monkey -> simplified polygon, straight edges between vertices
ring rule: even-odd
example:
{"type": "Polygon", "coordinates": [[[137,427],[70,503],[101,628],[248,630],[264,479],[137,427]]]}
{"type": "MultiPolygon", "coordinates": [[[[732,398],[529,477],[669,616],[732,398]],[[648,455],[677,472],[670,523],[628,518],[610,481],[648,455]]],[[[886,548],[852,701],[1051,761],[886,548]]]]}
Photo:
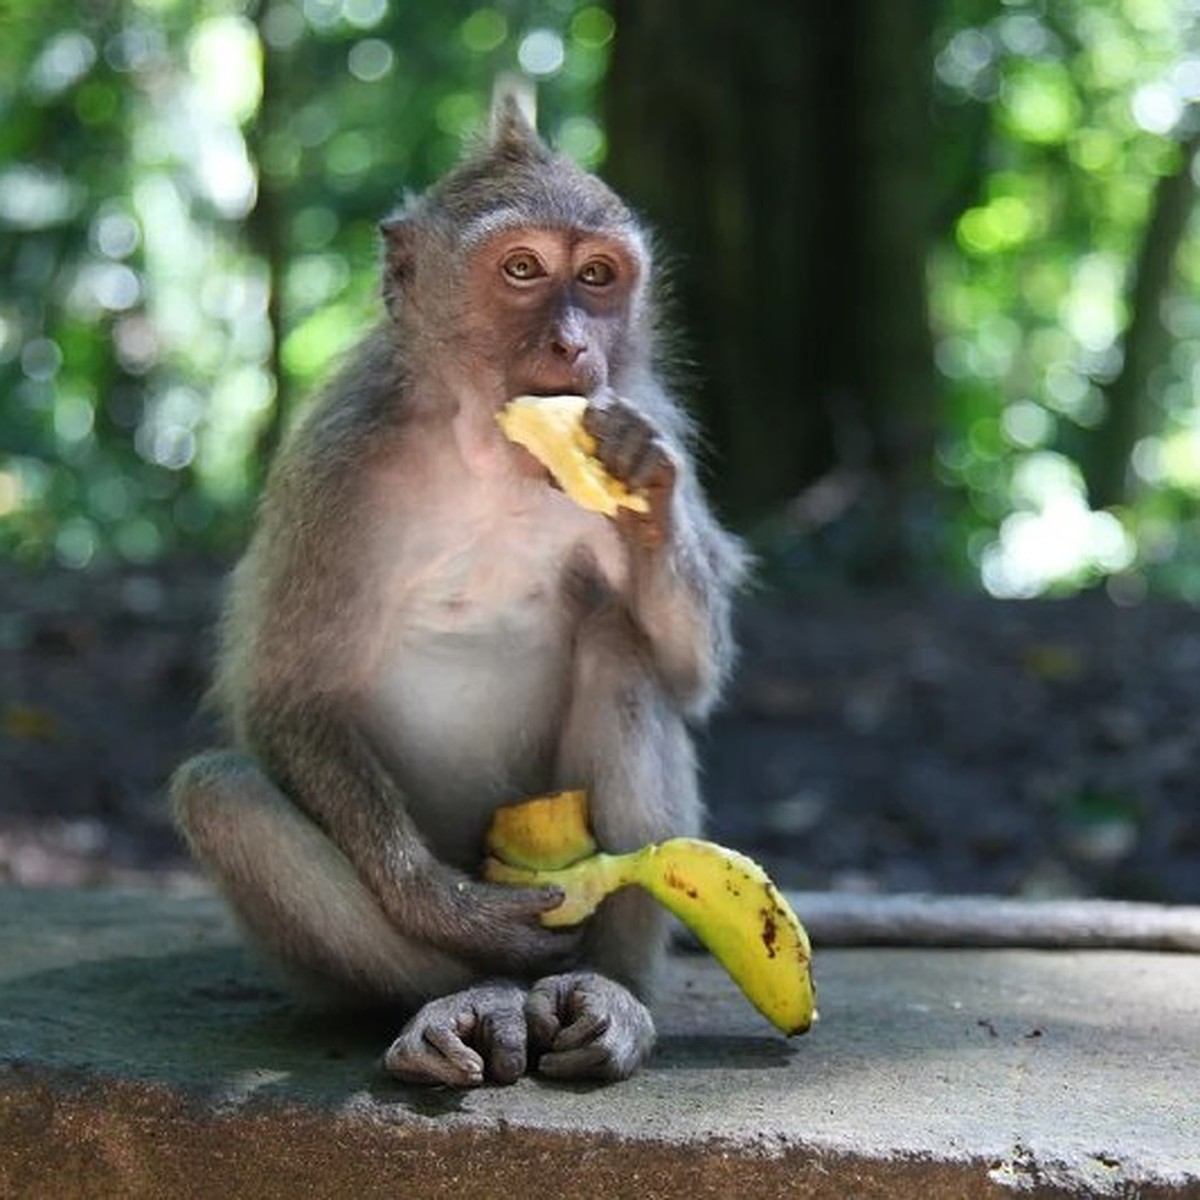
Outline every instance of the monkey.
{"type": "Polygon", "coordinates": [[[199,753],[174,772],[169,796],[175,823],[250,939],[303,998],[325,1005],[383,1007],[405,1021],[382,1061],[400,1081],[467,1087],[511,1083],[531,1071],[555,1079],[610,1081],[629,1077],[648,1057],[656,1036],[649,1006],[669,932],[662,910],[635,888],[613,895],[582,928],[546,929],[539,918],[562,900],[560,889],[501,886],[479,880],[485,830],[497,805],[561,789],[585,788],[598,845],[615,853],[700,829],[702,811],[691,731],[718,699],[733,657],[730,611],[749,562],[742,543],[716,519],[699,484],[694,424],[669,388],[652,239],[628,206],[600,179],[547,147],[511,97],[497,104],[490,131],[443,178],[384,220],[381,317],[286,437],[270,468],[247,551],[233,570],[221,618],[211,698],[229,730],[229,745],[199,753]],[[494,415],[515,394],[586,396],[585,425],[608,472],[648,499],[648,511],[607,518],[575,506],[528,453],[504,439],[494,415]]]}

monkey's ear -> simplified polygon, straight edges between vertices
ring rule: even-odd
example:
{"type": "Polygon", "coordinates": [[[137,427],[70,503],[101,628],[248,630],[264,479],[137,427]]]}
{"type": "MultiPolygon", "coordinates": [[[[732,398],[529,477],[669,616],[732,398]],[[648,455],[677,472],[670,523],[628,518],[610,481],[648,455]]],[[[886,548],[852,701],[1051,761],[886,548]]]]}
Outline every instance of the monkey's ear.
{"type": "Polygon", "coordinates": [[[411,276],[415,262],[416,224],[411,217],[396,215],[382,220],[379,225],[384,245],[384,262],[382,292],[389,311],[395,316],[398,312],[404,288],[411,276]]]}
{"type": "Polygon", "coordinates": [[[500,93],[494,104],[492,114],[490,146],[494,154],[512,161],[528,159],[544,159],[549,157],[549,151],[539,137],[521,105],[519,98],[513,91],[500,93]]]}

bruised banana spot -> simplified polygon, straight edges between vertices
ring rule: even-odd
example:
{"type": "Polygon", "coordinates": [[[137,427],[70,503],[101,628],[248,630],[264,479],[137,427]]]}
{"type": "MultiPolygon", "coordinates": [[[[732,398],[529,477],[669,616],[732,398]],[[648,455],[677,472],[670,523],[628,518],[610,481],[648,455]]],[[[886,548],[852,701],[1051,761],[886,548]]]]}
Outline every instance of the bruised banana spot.
{"type": "Polygon", "coordinates": [[[761,940],[768,957],[775,958],[777,951],[777,945],[779,933],[778,926],[773,914],[764,908],[761,912],[762,923],[761,940]]]}
{"type": "Polygon", "coordinates": [[[663,879],[664,885],[672,889],[683,893],[693,900],[698,899],[700,894],[697,888],[685,878],[669,867],[663,871],[663,879]]]}

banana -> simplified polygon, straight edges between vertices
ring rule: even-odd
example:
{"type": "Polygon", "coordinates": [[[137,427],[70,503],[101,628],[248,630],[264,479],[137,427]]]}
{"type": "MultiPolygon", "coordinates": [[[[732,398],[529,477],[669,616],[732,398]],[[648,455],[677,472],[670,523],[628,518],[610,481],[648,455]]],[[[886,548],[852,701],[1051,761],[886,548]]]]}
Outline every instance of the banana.
{"type": "Polygon", "coordinates": [[[588,828],[586,791],[576,790],[549,794],[497,809],[486,836],[487,850],[494,858],[514,867],[536,870],[555,870],[569,865],[596,853],[597,846],[588,828]]]}
{"type": "Polygon", "coordinates": [[[561,395],[557,396],[519,396],[510,401],[495,417],[508,440],[524,447],[549,470],[554,479],[569,497],[584,508],[613,517],[622,506],[643,514],[650,510],[646,498],[630,491],[606,471],[594,454],[595,441],[584,429],[582,419],[588,401],[582,396],[561,395]]]}
{"type": "MultiPolygon", "coordinates": [[[[536,866],[526,846],[512,847],[511,835],[521,824],[511,817],[501,817],[506,832],[490,839],[491,856],[485,861],[484,877],[493,882],[527,885],[557,884],[566,892],[562,904],[542,915],[542,923],[549,927],[573,926],[588,918],[608,893],[630,885],[642,886],[698,936],[762,1015],[788,1036],[806,1032],[815,1018],[815,993],[811,975],[811,948],[806,932],[783,896],[757,863],[738,852],[695,838],[675,838],[624,854],[593,853],[562,867],[536,866]],[[513,856],[523,860],[514,866],[513,856]]],[[[533,824],[553,820],[560,797],[542,797],[531,803],[542,806],[531,814],[533,824]]]]}

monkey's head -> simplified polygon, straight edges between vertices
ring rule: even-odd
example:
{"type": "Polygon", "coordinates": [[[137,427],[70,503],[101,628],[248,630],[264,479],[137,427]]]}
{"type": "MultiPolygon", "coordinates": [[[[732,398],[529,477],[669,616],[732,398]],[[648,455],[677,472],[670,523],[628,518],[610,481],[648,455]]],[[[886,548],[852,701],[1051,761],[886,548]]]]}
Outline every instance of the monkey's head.
{"type": "Polygon", "coordinates": [[[498,107],[490,138],[431,189],[381,225],[386,251],[383,288],[390,312],[406,338],[433,348],[439,363],[448,358],[435,348],[453,349],[455,357],[499,404],[517,394],[592,393],[618,380],[624,364],[646,362],[651,325],[643,312],[650,268],[649,247],[632,213],[604,183],[546,147],[510,98],[498,107]]]}

